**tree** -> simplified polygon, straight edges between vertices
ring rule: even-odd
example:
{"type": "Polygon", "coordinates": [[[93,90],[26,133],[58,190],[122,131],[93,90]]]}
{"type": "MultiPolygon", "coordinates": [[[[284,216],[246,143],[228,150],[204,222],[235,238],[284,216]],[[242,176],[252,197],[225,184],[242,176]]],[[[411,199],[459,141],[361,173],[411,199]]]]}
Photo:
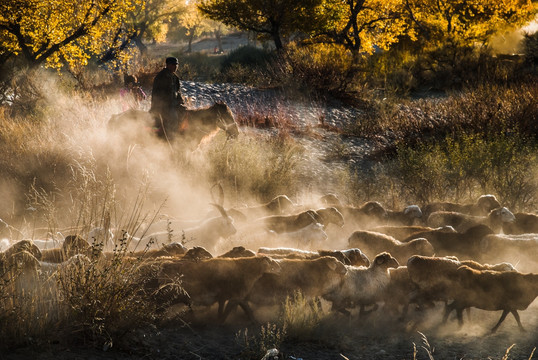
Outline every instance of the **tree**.
{"type": "Polygon", "coordinates": [[[180,18],[180,25],[184,27],[185,29],[188,41],[188,47],[186,51],[189,53],[192,51],[192,43],[195,37],[200,35],[204,32],[210,30],[210,24],[208,20],[202,14],[198,8],[198,3],[195,1],[190,1],[187,5],[187,9],[184,14],[180,18]]]}
{"type": "Polygon", "coordinates": [[[498,31],[513,27],[519,26],[528,21],[536,14],[536,7],[530,0],[405,0],[405,13],[421,38],[431,44],[442,44],[448,42],[471,46],[477,43],[486,45],[491,36],[498,31]]]}
{"type": "Polygon", "coordinates": [[[65,63],[70,65],[79,64],[86,64],[91,55],[100,52],[110,45],[110,34],[115,33],[125,19],[126,13],[141,5],[140,0],[94,0],[90,1],[66,0],[1,0],[0,5],[0,57],[5,60],[12,57],[21,55],[30,67],[36,67],[43,64],[53,67],[59,67],[65,63]]]}
{"type": "Polygon", "coordinates": [[[143,41],[149,37],[153,39],[162,39],[166,37],[167,28],[166,24],[172,17],[176,17],[182,14],[186,11],[186,6],[184,0],[140,0],[140,6],[133,7],[126,15],[125,19],[121,25],[112,36],[113,40],[111,45],[100,58],[101,63],[114,59],[131,44],[134,43],[142,55],[146,54],[147,48],[143,41]]]}
{"type": "MultiPolygon", "coordinates": [[[[361,52],[372,53],[376,47],[386,49],[392,44],[398,41],[400,35],[409,31],[406,20],[402,15],[402,0],[327,0],[326,7],[327,16],[333,20],[332,25],[327,30],[321,29],[320,33],[327,41],[342,45],[353,54],[354,60],[357,61],[361,52]]],[[[414,36],[411,32],[409,35],[414,36]]]]}
{"type": "Polygon", "coordinates": [[[297,32],[310,33],[317,28],[323,27],[327,20],[324,9],[325,0],[202,0],[198,6],[201,11],[209,18],[221,22],[226,25],[246,31],[252,31],[260,35],[265,35],[272,39],[277,50],[284,49],[283,37],[289,36],[297,32]]]}

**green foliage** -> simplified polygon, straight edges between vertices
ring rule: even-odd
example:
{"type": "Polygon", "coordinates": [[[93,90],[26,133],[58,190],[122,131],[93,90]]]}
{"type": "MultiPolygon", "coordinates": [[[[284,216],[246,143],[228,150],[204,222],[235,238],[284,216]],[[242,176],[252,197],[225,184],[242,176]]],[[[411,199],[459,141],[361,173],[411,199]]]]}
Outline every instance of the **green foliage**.
{"type": "Polygon", "coordinates": [[[237,64],[251,68],[263,68],[267,67],[268,63],[274,60],[274,54],[263,49],[257,47],[246,45],[248,46],[242,46],[232,51],[226,56],[222,62],[222,71],[225,71],[234,64],[237,64]]]}
{"type": "Polygon", "coordinates": [[[454,199],[458,201],[476,198],[477,194],[492,193],[497,194],[501,202],[512,208],[524,208],[535,203],[538,186],[534,174],[538,164],[536,154],[537,144],[525,137],[517,134],[500,133],[486,137],[475,135],[464,135],[459,138],[448,137],[442,143],[427,144],[414,148],[402,146],[397,149],[397,156],[389,172],[396,177],[401,188],[403,198],[412,198],[422,203],[442,199],[454,199]]]}

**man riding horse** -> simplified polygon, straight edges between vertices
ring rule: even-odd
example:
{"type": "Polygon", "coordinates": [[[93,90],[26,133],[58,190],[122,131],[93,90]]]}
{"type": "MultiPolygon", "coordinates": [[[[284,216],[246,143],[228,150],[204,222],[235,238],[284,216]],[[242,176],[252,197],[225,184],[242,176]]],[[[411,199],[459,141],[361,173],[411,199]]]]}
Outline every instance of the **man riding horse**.
{"type": "Polygon", "coordinates": [[[177,58],[173,57],[168,57],[165,62],[166,66],[158,73],[154,79],[152,91],[151,106],[150,112],[153,116],[155,120],[155,126],[157,130],[157,135],[161,137],[171,138],[179,128],[180,116],[183,112],[184,108],[183,100],[181,96],[180,87],[180,82],[178,77],[175,73],[179,63],[177,58]]]}

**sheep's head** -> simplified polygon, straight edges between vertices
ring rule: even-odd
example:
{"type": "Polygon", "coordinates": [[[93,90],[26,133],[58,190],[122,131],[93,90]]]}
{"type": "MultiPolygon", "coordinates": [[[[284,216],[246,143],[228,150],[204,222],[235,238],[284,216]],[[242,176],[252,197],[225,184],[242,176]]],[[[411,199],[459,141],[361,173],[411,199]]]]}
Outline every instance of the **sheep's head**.
{"type": "Polygon", "coordinates": [[[384,252],[379,254],[375,257],[373,262],[371,266],[373,266],[382,268],[386,269],[391,268],[395,268],[399,267],[399,264],[397,260],[388,253],[384,252]]]}
{"type": "Polygon", "coordinates": [[[501,207],[501,206],[497,199],[494,195],[488,194],[487,195],[483,195],[478,198],[477,203],[478,208],[481,210],[482,214],[487,214],[492,210],[501,207]]]}
{"type": "Polygon", "coordinates": [[[422,212],[419,206],[417,205],[408,205],[404,210],[404,215],[405,215],[411,218],[422,218],[422,212]]]}
{"type": "Polygon", "coordinates": [[[206,259],[210,259],[213,258],[212,254],[208,252],[205,248],[201,247],[193,247],[187,251],[183,257],[183,259],[188,260],[198,261],[206,259]]]}
{"type": "Polygon", "coordinates": [[[351,263],[350,265],[359,266],[366,266],[366,267],[370,266],[370,262],[368,258],[360,249],[356,248],[352,249],[349,249],[344,251],[344,252],[348,257],[351,263]]]}
{"type": "Polygon", "coordinates": [[[186,254],[187,250],[185,246],[178,242],[171,242],[173,243],[163,245],[162,250],[167,252],[167,254],[172,256],[177,255],[181,255],[186,254]]]}
{"type": "Polygon", "coordinates": [[[262,256],[254,259],[257,259],[254,261],[261,261],[264,267],[264,273],[279,274],[281,270],[281,268],[278,262],[271,258],[267,256],[262,256]]]}
{"type": "Polygon", "coordinates": [[[342,276],[346,274],[347,273],[347,269],[344,264],[335,258],[331,256],[327,256],[319,259],[319,261],[323,262],[329,269],[329,270],[334,272],[342,276]]]}
{"type": "Polygon", "coordinates": [[[234,258],[253,257],[257,255],[254,251],[246,249],[242,246],[237,246],[239,247],[235,247],[231,250],[220,256],[218,257],[225,258],[234,258]]]}
{"type": "Polygon", "coordinates": [[[31,254],[37,259],[40,260],[42,255],[40,249],[30,240],[20,240],[14,244],[9,247],[4,253],[4,255],[6,258],[20,252],[25,251],[26,251],[31,254]]]}
{"type": "Polygon", "coordinates": [[[284,195],[279,195],[274,198],[268,203],[266,205],[267,210],[268,210],[272,213],[279,214],[283,214],[288,212],[295,207],[295,204],[290,200],[288,196],[284,195]]]}
{"type": "Polygon", "coordinates": [[[418,238],[408,242],[409,246],[413,249],[413,255],[423,255],[430,256],[434,254],[434,249],[430,242],[427,239],[423,238],[418,238]]]}
{"type": "Polygon", "coordinates": [[[321,217],[325,219],[326,222],[332,223],[340,227],[343,227],[345,223],[343,215],[334,207],[330,207],[328,208],[320,209],[316,211],[321,217]]]}
{"type": "Polygon", "coordinates": [[[361,209],[365,214],[381,219],[386,217],[387,216],[387,212],[386,211],[380,203],[376,201],[369,201],[362,206],[361,209]]]}
{"type": "Polygon", "coordinates": [[[497,223],[501,222],[502,223],[510,223],[515,221],[515,217],[514,215],[508,208],[504,207],[500,207],[495,209],[490,212],[488,216],[491,221],[495,221],[497,223]]]}
{"type": "Polygon", "coordinates": [[[332,193],[324,195],[320,198],[320,202],[325,205],[330,206],[341,206],[342,204],[341,202],[335,194],[330,194],[332,193]]]}
{"type": "Polygon", "coordinates": [[[203,224],[213,228],[219,237],[226,238],[233,235],[238,231],[234,225],[234,219],[228,215],[225,209],[220,205],[213,203],[211,205],[215,206],[223,216],[210,219],[203,224]]]}

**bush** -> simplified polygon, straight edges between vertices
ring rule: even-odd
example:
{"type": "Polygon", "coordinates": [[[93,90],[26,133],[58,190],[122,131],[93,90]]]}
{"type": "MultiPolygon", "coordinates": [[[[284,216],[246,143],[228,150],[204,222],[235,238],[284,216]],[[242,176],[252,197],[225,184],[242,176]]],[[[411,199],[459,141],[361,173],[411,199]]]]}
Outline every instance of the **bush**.
{"type": "Polygon", "coordinates": [[[282,135],[274,137],[264,138],[260,136],[240,136],[237,140],[219,141],[213,141],[206,153],[207,158],[206,169],[210,183],[220,182],[229,193],[235,194],[240,198],[248,198],[252,196],[261,201],[267,201],[280,194],[291,194],[302,186],[295,175],[301,149],[295,142],[286,136],[282,135]]]}
{"type": "Polygon", "coordinates": [[[536,155],[537,144],[525,137],[515,134],[500,134],[484,137],[473,135],[464,135],[460,138],[448,138],[439,143],[412,148],[402,146],[398,148],[396,158],[393,164],[387,168],[389,175],[395,177],[401,189],[401,196],[406,199],[412,198],[423,204],[433,200],[452,199],[453,201],[472,200],[485,193],[497,194],[501,203],[515,209],[525,209],[535,207],[537,199],[535,195],[538,190],[538,183],[535,176],[538,164],[536,155]]]}

